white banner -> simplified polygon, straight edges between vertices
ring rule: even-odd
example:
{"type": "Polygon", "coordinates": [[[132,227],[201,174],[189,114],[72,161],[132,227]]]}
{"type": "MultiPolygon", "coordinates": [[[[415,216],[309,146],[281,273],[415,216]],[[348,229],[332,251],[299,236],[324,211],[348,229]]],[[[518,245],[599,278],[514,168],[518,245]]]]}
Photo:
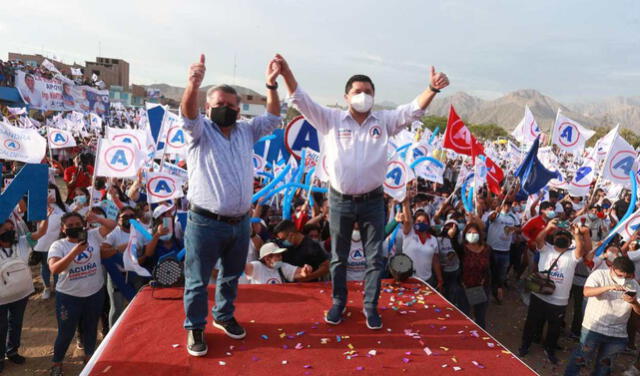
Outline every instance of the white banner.
{"type": "Polygon", "coordinates": [[[109,90],[99,90],[89,86],[78,86],[72,81],[60,76],[53,79],[49,79],[26,73],[22,71],[17,71],[15,78],[15,85],[24,101],[29,104],[32,109],[63,111],[75,110],[83,112],[91,111],[99,114],[103,114],[109,111],[109,90]]]}
{"type": "Polygon", "coordinates": [[[57,129],[49,127],[47,127],[47,135],[50,149],[59,149],[64,148],[75,147],[76,143],[75,139],[70,131],[66,131],[61,129],[57,129]]]}
{"type": "Polygon", "coordinates": [[[525,145],[533,143],[537,137],[542,133],[530,110],[526,104],[525,109],[524,117],[512,132],[511,134],[516,140],[525,145]]]}
{"type": "Polygon", "coordinates": [[[45,156],[47,141],[34,129],[25,129],[12,126],[0,121],[0,159],[21,161],[27,163],[40,163],[45,156]]]}
{"type": "Polygon", "coordinates": [[[167,173],[147,172],[146,176],[147,180],[146,184],[147,196],[150,203],[156,203],[172,199],[183,197],[184,193],[182,187],[185,181],[167,173]]]}
{"type": "Polygon", "coordinates": [[[394,158],[387,163],[387,172],[384,183],[384,192],[386,193],[399,202],[404,201],[406,194],[406,187],[409,182],[414,179],[413,171],[403,162],[398,153],[394,158]]]}
{"type": "Polygon", "coordinates": [[[615,135],[612,142],[603,165],[602,168],[602,178],[611,181],[612,183],[619,184],[626,187],[630,187],[631,184],[629,175],[630,171],[637,171],[637,167],[636,162],[637,154],[635,150],[624,138],[619,135],[615,135]]]}
{"type": "Polygon", "coordinates": [[[114,142],[107,139],[101,139],[98,148],[98,154],[96,158],[96,176],[128,178],[137,176],[137,172],[144,164],[144,153],[129,143],[114,142]]]}
{"type": "Polygon", "coordinates": [[[594,135],[595,131],[587,129],[578,123],[558,113],[555,124],[554,123],[552,142],[558,146],[563,151],[573,153],[583,151],[586,141],[594,135]]]}
{"type": "Polygon", "coordinates": [[[182,118],[178,115],[171,112],[167,109],[164,116],[158,141],[164,143],[164,152],[168,154],[175,154],[186,155],[187,153],[188,134],[184,131],[183,126],[184,124],[182,118]]]}

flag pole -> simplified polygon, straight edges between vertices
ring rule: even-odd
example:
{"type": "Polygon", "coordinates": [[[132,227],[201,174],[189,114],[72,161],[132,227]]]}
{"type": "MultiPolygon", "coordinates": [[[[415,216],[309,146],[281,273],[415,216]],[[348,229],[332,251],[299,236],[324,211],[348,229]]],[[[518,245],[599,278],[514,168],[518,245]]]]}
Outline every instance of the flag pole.
{"type": "Polygon", "coordinates": [[[89,202],[89,209],[90,211],[93,206],[93,197],[95,189],[95,185],[96,173],[98,168],[98,164],[100,153],[101,139],[98,139],[98,143],[97,148],[96,157],[94,165],[91,184],[91,188],[89,202]]]}
{"type": "Polygon", "coordinates": [[[550,134],[549,143],[548,145],[552,145],[553,141],[553,137],[556,123],[557,123],[558,119],[561,109],[559,107],[556,116],[556,118],[551,128],[550,134]]]}

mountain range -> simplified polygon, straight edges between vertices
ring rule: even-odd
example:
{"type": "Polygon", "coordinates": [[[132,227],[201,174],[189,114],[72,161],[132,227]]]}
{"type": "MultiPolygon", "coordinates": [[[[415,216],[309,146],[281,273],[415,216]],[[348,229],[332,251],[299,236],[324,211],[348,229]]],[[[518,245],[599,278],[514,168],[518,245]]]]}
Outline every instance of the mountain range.
{"type": "MultiPolygon", "coordinates": [[[[589,128],[604,126],[611,127],[620,122],[620,126],[640,133],[640,97],[620,97],[610,98],[598,101],[564,104],[533,89],[524,89],[511,92],[494,100],[485,100],[461,91],[448,96],[438,97],[433,101],[429,108],[429,114],[447,117],[449,113],[449,108],[452,104],[461,118],[470,123],[477,124],[496,124],[508,130],[514,129],[523,117],[525,105],[528,105],[542,131],[548,131],[554,123],[558,108],[566,116],[589,128]]],[[[171,86],[166,84],[154,84],[145,87],[159,89],[162,96],[180,101],[184,88],[171,86]]],[[[392,108],[396,105],[389,101],[378,102],[377,108],[392,108]]],[[[207,86],[200,89],[206,92],[207,86]]]]}

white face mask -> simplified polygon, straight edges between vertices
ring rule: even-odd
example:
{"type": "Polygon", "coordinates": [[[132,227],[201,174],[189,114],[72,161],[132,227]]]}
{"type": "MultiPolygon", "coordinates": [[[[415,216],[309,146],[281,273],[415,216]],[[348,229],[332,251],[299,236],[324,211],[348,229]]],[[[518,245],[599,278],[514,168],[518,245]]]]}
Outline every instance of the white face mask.
{"type": "Polygon", "coordinates": [[[354,230],[352,234],[352,242],[360,242],[361,240],[361,235],[359,231],[358,230],[354,230]]]}
{"type": "Polygon", "coordinates": [[[358,94],[351,97],[350,102],[351,105],[354,110],[360,113],[366,113],[370,111],[374,103],[374,97],[363,92],[358,94]]]}
{"type": "Polygon", "coordinates": [[[281,267],[283,263],[283,262],[279,260],[280,261],[274,261],[271,266],[272,269],[277,269],[281,267]]]}
{"type": "Polygon", "coordinates": [[[480,234],[478,233],[467,233],[466,235],[465,233],[465,238],[468,242],[473,244],[477,243],[480,239],[480,234]]]}

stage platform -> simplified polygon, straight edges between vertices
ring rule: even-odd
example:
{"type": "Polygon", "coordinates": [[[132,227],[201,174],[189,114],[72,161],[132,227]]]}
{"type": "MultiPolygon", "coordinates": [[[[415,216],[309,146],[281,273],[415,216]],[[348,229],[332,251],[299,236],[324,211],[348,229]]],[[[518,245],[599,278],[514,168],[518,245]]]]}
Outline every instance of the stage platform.
{"type": "MultiPolygon", "coordinates": [[[[186,333],[182,327],[184,317],[181,288],[156,289],[153,299],[151,288],[147,287],[140,291],[83,371],[82,375],[134,376],[141,375],[385,375],[536,375],[533,371],[428,286],[415,282],[397,284],[384,280],[379,305],[385,328],[375,331],[366,328],[362,311],[362,283],[350,283],[347,316],[344,322],[337,326],[325,324],[322,317],[331,304],[331,283],[301,283],[277,285],[240,285],[235,316],[248,332],[246,339],[233,341],[209,323],[205,332],[209,350],[205,357],[198,358],[189,356],[186,351],[186,333]],[[176,297],[178,300],[161,300],[156,297],[176,297]]],[[[210,286],[209,301],[213,304],[213,286],[210,286]]]]}

